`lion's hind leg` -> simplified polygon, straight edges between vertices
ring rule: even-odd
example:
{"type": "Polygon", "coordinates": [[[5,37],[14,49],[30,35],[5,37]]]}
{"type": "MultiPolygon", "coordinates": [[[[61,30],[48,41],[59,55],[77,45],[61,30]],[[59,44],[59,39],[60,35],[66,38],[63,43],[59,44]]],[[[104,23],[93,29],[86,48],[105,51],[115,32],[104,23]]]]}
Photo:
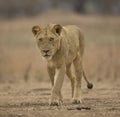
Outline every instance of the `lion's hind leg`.
{"type": "Polygon", "coordinates": [[[81,81],[83,72],[82,65],[82,59],[80,55],[77,55],[77,56],[73,62],[74,63],[75,75],[76,75],[75,84],[74,90],[73,103],[76,104],[81,103],[81,81]]]}
{"type": "Polygon", "coordinates": [[[75,78],[71,70],[71,64],[68,64],[66,67],[66,73],[71,82],[72,93],[72,97],[73,99],[74,92],[74,88],[75,78]]]}

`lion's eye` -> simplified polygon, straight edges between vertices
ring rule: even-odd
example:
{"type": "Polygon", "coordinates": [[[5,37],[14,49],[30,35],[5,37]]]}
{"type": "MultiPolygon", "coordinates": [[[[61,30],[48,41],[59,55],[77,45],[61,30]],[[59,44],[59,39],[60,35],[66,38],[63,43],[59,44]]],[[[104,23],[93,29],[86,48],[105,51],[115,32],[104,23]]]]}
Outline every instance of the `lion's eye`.
{"type": "Polygon", "coordinates": [[[50,38],[49,40],[50,42],[54,41],[54,38],[50,38]]]}
{"type": "Polygon", "coordinates": [[[39,41],[42,42],[44,40],[41,38],[39,38],[39,41]]]}

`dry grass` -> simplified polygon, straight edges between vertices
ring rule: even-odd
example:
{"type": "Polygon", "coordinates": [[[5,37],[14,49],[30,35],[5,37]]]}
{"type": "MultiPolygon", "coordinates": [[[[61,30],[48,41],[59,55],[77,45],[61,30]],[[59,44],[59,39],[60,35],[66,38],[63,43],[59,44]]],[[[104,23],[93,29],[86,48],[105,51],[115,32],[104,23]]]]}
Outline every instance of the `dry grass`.
{"type": "Polygon", "coordinates": [[[32,18],[24,18],[12,20],[0,21],[0,27],[1,25],[0,32],[0,81],[3,82],[16,82],[22,80],[41,80],[41,79],[46,81],[48,80],[48,76],[46,70],[46,63],[45,61],[41,59],[39,52],[34,41],[33,36],[31,32],[31,27],[36,24],[44,25],[50,23],[59,23],[64,25],[69,24],[73,24],[77,25],[81,27],[85,35],[86,41],[86,47],[84,59],[84,67],[87,73],[88,77],[98,80],[109,79],[118,79],[120,76],[119,70],[120,68],[119,51],[120,47],[120,17],[104,16],[83,16],[72,13],[67,13],[59,11],[51,11],[36,17],[32,18]]]}

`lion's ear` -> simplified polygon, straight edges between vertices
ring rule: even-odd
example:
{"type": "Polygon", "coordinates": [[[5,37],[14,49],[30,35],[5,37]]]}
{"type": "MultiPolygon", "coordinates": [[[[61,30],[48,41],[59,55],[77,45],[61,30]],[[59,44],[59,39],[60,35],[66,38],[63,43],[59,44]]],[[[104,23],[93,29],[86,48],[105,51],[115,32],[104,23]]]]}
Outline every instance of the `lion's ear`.
{"type": "Polygon", "coordinates": [[[39,26],[33,26],[32,31],[35,36],[39,31],[40,33],[40,29],[41,30],[39,26]]]}
{"type": "Polygon", "coordinates": [[[58,24],[55,24],[52,29],[53,31],[59,35],[60,35],[62,30],[62,26],[58,24]]]}

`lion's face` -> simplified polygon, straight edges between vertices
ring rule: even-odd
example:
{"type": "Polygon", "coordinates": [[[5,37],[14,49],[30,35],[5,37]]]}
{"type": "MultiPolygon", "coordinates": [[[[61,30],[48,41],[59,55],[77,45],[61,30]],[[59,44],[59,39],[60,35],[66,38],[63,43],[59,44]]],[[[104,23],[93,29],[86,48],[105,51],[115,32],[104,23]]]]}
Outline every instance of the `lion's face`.
{"type": "Polygon", "coordinates": [[[41,28],[38,26],[34,26],[32,30],[35,36],[36,41],[41,53],[41,55],[47,59],[51,59],[59,48],[60,48],[60,43],[61,37],[60,39],[61,26],[59,25],[55,25],[51,27],[50,26],[44,27],[46,28],[41,28]]]}
{"type": "Polygon", "coordinates": [[[60,40],[56,35],[52,34],[53,33],[49,31],[49,34],[45,34],[45,29],[42,33],[37,36],[36,41],[41,53],[43,57],[47,58],[51,58],[56,52],[59,48],[60,44],[60,40]]]}

